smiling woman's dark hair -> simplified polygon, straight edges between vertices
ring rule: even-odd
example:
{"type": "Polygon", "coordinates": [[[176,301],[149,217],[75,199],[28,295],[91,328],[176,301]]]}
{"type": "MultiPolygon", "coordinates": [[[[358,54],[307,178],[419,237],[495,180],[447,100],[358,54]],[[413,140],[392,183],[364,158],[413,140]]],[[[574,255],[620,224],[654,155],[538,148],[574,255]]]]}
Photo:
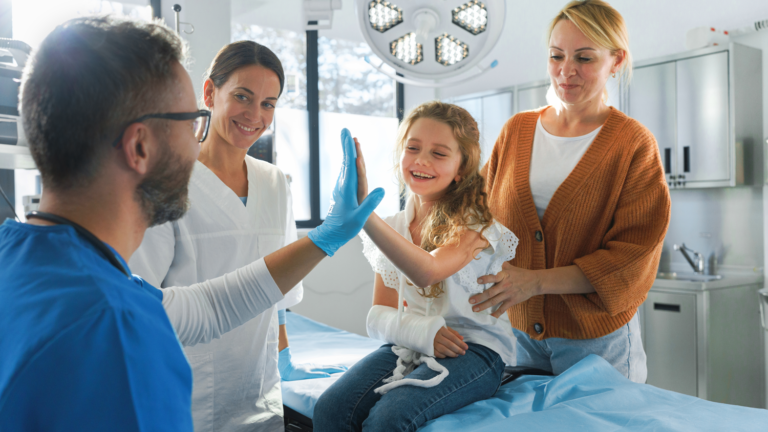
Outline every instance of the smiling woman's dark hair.
{"type": "Polygon", "coordinates": [[[278,96],[281,95],[284,87],[285,77],[282,65],[277,56],[268,48],[255,42],[248,40],[244,40],[231,43],[223,47],[217,54],[210,66],[206,74],[206,79],[210,78],[216,88],[221,88],[228,80],[233,72],[241,68],[254,65],[261,66],[274,72],[278,77],[280,84],[280,92],[278,96]]]}

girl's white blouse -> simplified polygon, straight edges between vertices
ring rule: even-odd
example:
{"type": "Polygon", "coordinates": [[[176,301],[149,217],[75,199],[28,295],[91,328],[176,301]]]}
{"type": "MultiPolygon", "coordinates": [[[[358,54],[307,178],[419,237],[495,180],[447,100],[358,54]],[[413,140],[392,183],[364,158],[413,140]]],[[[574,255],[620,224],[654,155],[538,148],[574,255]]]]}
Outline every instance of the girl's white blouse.
{"type": "MultiPolygon", "coordinates": [[[[481,233],[491,245],[480,252],[472,262],[444,281],[443,294],[432,300],[429,316],[442,315],[447,325],[460,333],[464,337],[464,341],[482,345],[498,353],[507,366],[516,366],[516,339],[506,313],[499,320],[490,315],[493,311],[474,312],[468,298],[489,288],[492,284],[478,285],[477,278],[484,275],[497,274],[501,269],[503,263],[514,258],[518,240],[512,232],[496,221],[481,233]]],[[[386,286],[396,290],[403,286],[404,299],[407,303],[406,312],[426,316],[427,300],[419,294],[415,286],[407,283],[407,277],[388,259],[362,230],[360,234],[363,242],[363,253],[376,273],[380,274],[386,286]]],[[[409,227],[415,215],[415,198],[411,197],[407,202],[405,210],[383,220],[407,239],[412,242],[409,227]]]]}

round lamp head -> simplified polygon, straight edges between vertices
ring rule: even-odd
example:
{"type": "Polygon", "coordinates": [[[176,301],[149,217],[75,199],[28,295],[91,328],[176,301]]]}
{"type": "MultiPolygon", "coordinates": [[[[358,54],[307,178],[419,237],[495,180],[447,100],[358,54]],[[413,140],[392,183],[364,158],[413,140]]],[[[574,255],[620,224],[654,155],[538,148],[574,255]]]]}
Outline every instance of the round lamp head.
{"type": "Polygon", "coordinates": [[[356,13],[361,30],[372,51],[387,64],[406,77],[424,80],[438,80],[462,74],[470,69],[486,57],[497,42],[502,32],[506,14],[504,0],[431,0],[356,0],[356,13]]]}

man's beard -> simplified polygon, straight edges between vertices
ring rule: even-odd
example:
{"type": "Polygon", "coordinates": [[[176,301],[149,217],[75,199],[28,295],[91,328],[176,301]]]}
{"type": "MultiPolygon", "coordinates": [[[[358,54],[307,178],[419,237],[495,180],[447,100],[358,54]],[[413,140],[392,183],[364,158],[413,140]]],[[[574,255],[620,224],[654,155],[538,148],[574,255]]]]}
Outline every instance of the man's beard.
{"type": "Polygon", "coordinates": [[[161,145],[161,152],[160,159],[151,172],[137,188],[135,194],[136,199],[140,204],[146,218],[149,227],[180,219],[189,208],[188,193],[188,187],[194,162],[185,163],[178,154],[174,154],[167,142],[161,145]]]}

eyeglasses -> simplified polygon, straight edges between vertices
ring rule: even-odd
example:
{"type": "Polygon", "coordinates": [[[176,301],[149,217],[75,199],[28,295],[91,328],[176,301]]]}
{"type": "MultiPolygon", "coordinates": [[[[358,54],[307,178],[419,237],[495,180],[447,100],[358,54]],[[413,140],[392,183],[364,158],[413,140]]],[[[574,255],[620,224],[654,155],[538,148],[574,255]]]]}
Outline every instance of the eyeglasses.
{"type": "MultiPolygon", "coordinates": [[[[193,126],[193,130],[198,142],[202,143],[207,137],[210,125],[211,111],[207,110],[200,110],[196,112],[180,113],[171,113],[149,114],[142,116],[128,123],[125,127],[127,127],[135,123],[139,123],[149,119],[164,119],[178,121],[185,121],[194,120],[193,126]]],[[[113,142],[112,146],[116,148],[122,139],[125,130],[123,130],[118,138],[113,142]]]]}

